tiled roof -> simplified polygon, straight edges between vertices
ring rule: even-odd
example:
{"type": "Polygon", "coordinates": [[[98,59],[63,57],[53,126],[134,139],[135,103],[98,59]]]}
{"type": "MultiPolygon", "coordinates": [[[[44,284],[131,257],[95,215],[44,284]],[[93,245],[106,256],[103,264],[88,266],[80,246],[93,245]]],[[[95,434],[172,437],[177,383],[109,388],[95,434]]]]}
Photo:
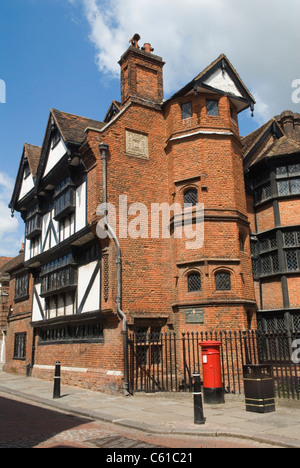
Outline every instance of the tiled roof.
{"type": "Polygon", "coordinates": [[[284,111],[280,116],[276,116],[268,121],[268,122],[247,136],[241,139],[243,146],[243,156],[247,167],[247,159],[250,155],[255,153],[265,136],[272,133],[274,137],[274,142],[268,146],[266,150],[261,150],[251,162],[248,167],[255,165],[256,163],[265,159],[285,155],[289,155],[300,152],[299,136],[295,126],[292,131],[288,131],[289,134],[287,136],[285,125],[283,119],[288,116],[293,121],[297,119],[299,115],[289,111],[284,111]]]}
{"type": "Polygon", "coordinates": [[[8,273],[13,270],[23,265],[24,263],[24,251],[22,251],[19,255],[15,257],[10,259],[9,261],[2,265],[2,266],[0,269],[0,275],[5,273],[8,272],[8,273]]]}
{"type": "Polygon", "coordinates": [[[24,152],[29,164],[31,174],[33,178],[35,177],[37,170],[41,154],[41,147],[25,143],[24,148],[24,152]]]}
{"type": "Polygon", "coordinates": [[[241,139],[243,146],[243,152],[244,156],[254,147],[264,133],[270,126],[276,120],[273,118],[270,120],[261,127],[246,136],[241,138],[241,139]]]}
{"type": "Polygon", "coordinates": [[[60,111],[55,109],[51,109],[51,113],[53,116],[58,127],[65,142],[82,143],[85,138],[85,131],[87,127],[92,127],[98,129],[102,129],[105,125],[105,123],[91,119],[60,111]]]}

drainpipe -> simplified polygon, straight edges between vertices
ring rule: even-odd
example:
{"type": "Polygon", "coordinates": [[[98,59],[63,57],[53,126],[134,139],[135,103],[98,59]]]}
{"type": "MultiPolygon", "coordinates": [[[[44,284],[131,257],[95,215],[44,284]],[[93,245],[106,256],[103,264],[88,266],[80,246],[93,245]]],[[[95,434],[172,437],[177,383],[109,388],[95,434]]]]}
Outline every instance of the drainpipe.
{"type": "MultiPolygon", "coordinates": [[[[115,232],[114,231],[107,221],[107,211],[105,211],[103,220],[104,222],[104,227],[114,242],[116,247],[116,254],[117,276],[117,294],[116,299],[117,309],[117,313],[123,323],[122,333],[123,337],[124,368],[124,381],[123,385],[124,393],[127,397],[129,394],[128,363],[128,337],[127,320],[125,315],[121,308],[122,294],[122,274],[121,251],[119,242],[115,232]]],[[[102,188],[103,196],[102,203],[107,204],[107,161],[106,156],[109,146],[102,142],[99,146],[102,163],[102,188]]]]}

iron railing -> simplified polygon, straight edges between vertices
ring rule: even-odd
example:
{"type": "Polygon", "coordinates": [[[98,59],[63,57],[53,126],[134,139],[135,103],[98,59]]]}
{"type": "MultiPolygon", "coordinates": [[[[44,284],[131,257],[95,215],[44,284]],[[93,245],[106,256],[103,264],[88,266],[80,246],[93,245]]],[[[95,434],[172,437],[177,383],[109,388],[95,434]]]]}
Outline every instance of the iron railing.
{"type": "Polygon", "coordinates": [[[256,330],[236,330],[238,331],[190,332],[179,334],[173,333],[154,333],[130,334],[129,339],[129,352],[130,386],[132,392],[142,391],[151,392],[172,391],[176,392],[181,391],[187,392],[192,391],[192,376],[194,372],[199,372],[203,376],[201,348],[199,342],[211,340],[221,341],[221,362],[224,391],[228,393],[243,394],[243,366],[247,364],[270,364],[272,369],[277,397],[282,398],[295,398],[300,399],[300,362],[300,340],[300,332],[289,331],[273,333],[268,333],[256,330]]]}

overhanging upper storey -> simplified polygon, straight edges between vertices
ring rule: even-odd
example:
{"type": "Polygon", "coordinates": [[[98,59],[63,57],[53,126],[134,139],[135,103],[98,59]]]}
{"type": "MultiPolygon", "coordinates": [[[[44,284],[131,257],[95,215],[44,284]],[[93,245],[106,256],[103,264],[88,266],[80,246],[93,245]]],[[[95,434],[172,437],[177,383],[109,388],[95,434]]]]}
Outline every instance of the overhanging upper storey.
{"type": "Polygon", "coordinates": [[[251,111],[254,111],[255,100],[244,84],[229,60],[224,54],[222,54],[204,70],[199,74],[189,83],[170,98],[173,99],[191,94],[206,93],[227,95],[234,105],[238,113],[250,107],[251,111]]]}

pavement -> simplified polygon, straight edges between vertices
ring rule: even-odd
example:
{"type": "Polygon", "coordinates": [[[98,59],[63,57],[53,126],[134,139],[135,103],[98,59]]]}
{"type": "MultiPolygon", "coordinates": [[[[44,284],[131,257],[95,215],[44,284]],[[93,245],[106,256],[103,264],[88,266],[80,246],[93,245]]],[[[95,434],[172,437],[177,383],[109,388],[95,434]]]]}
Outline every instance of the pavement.
{"type": "Polygon", "coordinates": [[[300,448],[300,400],[276,400],[276,412],[262,414],[246,412],[243,395],[225,395],[225,403],[220,405],[204,405],[205,425],[194,424],[194,412],[193,393],[159,393],[153,394],[137,393],[133,396],[113,395],[105,394],[73,386],[61,385],[61,398],[53,400],[53,382],[41,380],[34,378],[5,373],[0,368],[0,392],[9,395],[21,398],[38,405],[42,405],[73,415],[111,423],[119,427],[142,431],[153,434],[176,435],[207,437],[226,438],[254,441],[276,447],[293,448],[300,448]]]}

